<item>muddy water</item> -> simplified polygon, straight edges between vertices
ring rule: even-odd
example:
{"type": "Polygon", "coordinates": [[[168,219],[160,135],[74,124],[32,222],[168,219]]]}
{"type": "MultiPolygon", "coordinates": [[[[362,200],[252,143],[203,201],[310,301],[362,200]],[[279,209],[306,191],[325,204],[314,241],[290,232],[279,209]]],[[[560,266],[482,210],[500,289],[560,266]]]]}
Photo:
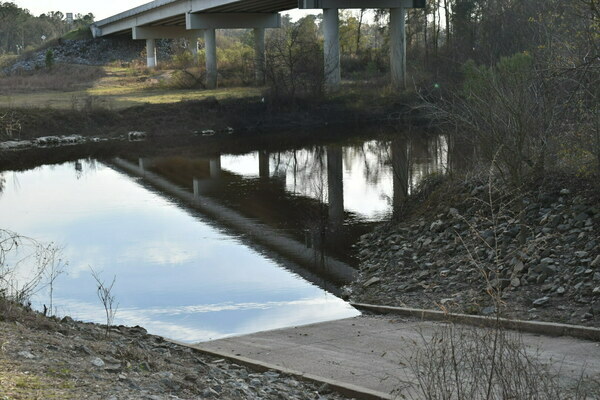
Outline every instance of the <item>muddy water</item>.
{"type": "MultiPolygon", "coordinates": [[[[338,297],[341,284],[350,279],[356,265],[351,246],[358,236],[392,214],[395,207],[427,173],[446,170],[448,159],[445,137],[432,137],[425,139],[375,140],[307,147],[274,153],[259,150],[244,154],[223,154],[210,157],[171,156],[112,160],[83,160],[55,166],[42,166],[25,172],[1,172],[0,217],[1,227],[47,242],[53,242],[62,248],[60,258],[69,262],[53,285],[54,313],[102,323],[105,313],[96,295],[96,284],[90,273],[90,266],[109,282],[115,277],[114,295],[119,305],[114,323],[145,326],[150,332],[183,341],[193,342],[359,315],[357,311],[338,297]]],[[[35,294],[33,304],[37,309],[50,304],[48,285],[35,294]]],[[[20,263],[15,279],[27,280],[29,262],[20,263]]]]}

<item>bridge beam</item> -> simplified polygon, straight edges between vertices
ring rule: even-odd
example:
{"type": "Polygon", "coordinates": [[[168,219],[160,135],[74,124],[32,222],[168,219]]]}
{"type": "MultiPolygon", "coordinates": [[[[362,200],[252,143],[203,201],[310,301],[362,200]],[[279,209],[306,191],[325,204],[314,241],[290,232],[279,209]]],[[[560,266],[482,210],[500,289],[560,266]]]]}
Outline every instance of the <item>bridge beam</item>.
{"type": "Polygon", "coordinates": [[[173,26],[137,26],[132,28],[132,37],[134,40],[153,39],[175,39],[187,37],[194,35],[198,36],[201,32],[197,30],[188,30],[183,27],[173,26]]]}
{"type": "Polygon", "coordinates": [[[424,8],[425,6],[426,0],[299,0],[299,9],[326,9],[330,8],[343,9],[356,9],[403,8],[424,8]]]}
{"type": "Polygon", "coordinates": [[[242,29],[265,28],[277,28],[281,27],[281,16],[277,13],[212,13],[196,14],[188,13],[186,16],[186,27],[188,30],[197,29],[242,29]]]}

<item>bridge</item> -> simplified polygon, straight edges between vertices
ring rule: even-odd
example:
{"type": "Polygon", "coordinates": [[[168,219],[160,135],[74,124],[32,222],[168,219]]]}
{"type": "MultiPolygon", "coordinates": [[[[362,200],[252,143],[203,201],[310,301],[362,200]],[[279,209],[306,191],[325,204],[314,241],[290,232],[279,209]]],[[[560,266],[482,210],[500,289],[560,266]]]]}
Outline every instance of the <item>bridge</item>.
{"type": "MultiPolygon", "coordinates": [[[[157,65],[157,59],[155,41],[159,39],[190,38],[195,43],[198,37],[204,36],[206,56],[206,84],[209,89],[217,87],[217,56],[216,29],[254,29],[256,80],[259,85],[265,82],[265,29],[281,27],[280,12],[295,9],[323,9],[325,84],[329,90],[335,90],[339,87],[341,80],[339,34],[339,9],[390,9],[390,51],[391,83],[398,88],[405,86],[406,65],[405,32],[406,8],[424,8],[426,0],[156,0],[96,22],[91,27],[94,37],[107,37],[117,35],[130,35],[135,40],[146,40],[147,64],[151,69],[157,65]]],[[[196,45],[190,49],[197,55],[196,45]]]]}

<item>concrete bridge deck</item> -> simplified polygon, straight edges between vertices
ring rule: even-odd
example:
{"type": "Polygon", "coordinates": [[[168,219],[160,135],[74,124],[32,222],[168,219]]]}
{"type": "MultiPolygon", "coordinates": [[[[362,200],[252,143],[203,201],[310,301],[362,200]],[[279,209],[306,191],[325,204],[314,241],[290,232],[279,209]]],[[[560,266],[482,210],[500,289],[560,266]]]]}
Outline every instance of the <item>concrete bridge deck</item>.
{"type": "MultiPolygon", "coordinates": [[[[394,398],[394,390],[407,391],[415,376],[408,362],[415,348],[423,344],[423,337],[430,338],[441,323],[390,316],[363,316],[354,318],[271,331],[201,343],[192,347],[221,356],[249,360],[265,365],[314,377],[352,387],[362,388],[366,394],[365,398],[394,398]]],[[[578,380],[583,368],[592,380],[600,381],[600,343],[567,337],[549,337],[524,333],[522,339],[532,355],[560,370],[561,380],[578,380]]]]}

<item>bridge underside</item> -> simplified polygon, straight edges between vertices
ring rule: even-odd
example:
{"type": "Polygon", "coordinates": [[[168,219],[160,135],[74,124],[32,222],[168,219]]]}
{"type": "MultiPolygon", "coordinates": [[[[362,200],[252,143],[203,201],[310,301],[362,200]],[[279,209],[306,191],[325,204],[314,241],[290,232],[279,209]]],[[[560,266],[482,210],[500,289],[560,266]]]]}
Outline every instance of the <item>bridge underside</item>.
{"type": "Polygon", "coordinates": [[[204,35],[206,55],[207,88],[217,87],[217,67],[215,29],[254,29],[255,39],[255,64],[257,83],[264,83],[265,42],[265,28],[279,28],[281,23],[279,12],[298,8],[323,10],[325,66],[325,79],[327,87],[331,90],[336,90],[341,81],[339,39],[339,8],[390,8],[390,18],[391,78],[393,86],[402,87],[405,81],[405,28],[406,8],[417,7],[424,7],[425,0],[176,0],[157,0],[94,23],[91,28],[95,37],[130,34],[134,40],[147,40],[148,67],[155,67],[157,62],[155,44],[155,39],[172,38],[190,38],[191,43],[196,43],[191,49],[197,57],[197,37],[204,35]]]}
{"type": "MultiPolygon", "coordinates": [[[[222,13],[275,13],[290,10],[297,7],[297,1],[292,1],[286,0],[271,2],[263,0],[254,0],[243,3],[244,7],[238,2],[205,9],[200,12],[192,12],[191,14],[205,13],[209,14],[222,13]]],[[[175,26],[186,27],[186,14],[179,14],[174,16],[154,21],[141,26],[175,26]]],[[[127,28],[119,32],[115,32],[115,34],[129,34],[131,28],[127,28]]]]}

